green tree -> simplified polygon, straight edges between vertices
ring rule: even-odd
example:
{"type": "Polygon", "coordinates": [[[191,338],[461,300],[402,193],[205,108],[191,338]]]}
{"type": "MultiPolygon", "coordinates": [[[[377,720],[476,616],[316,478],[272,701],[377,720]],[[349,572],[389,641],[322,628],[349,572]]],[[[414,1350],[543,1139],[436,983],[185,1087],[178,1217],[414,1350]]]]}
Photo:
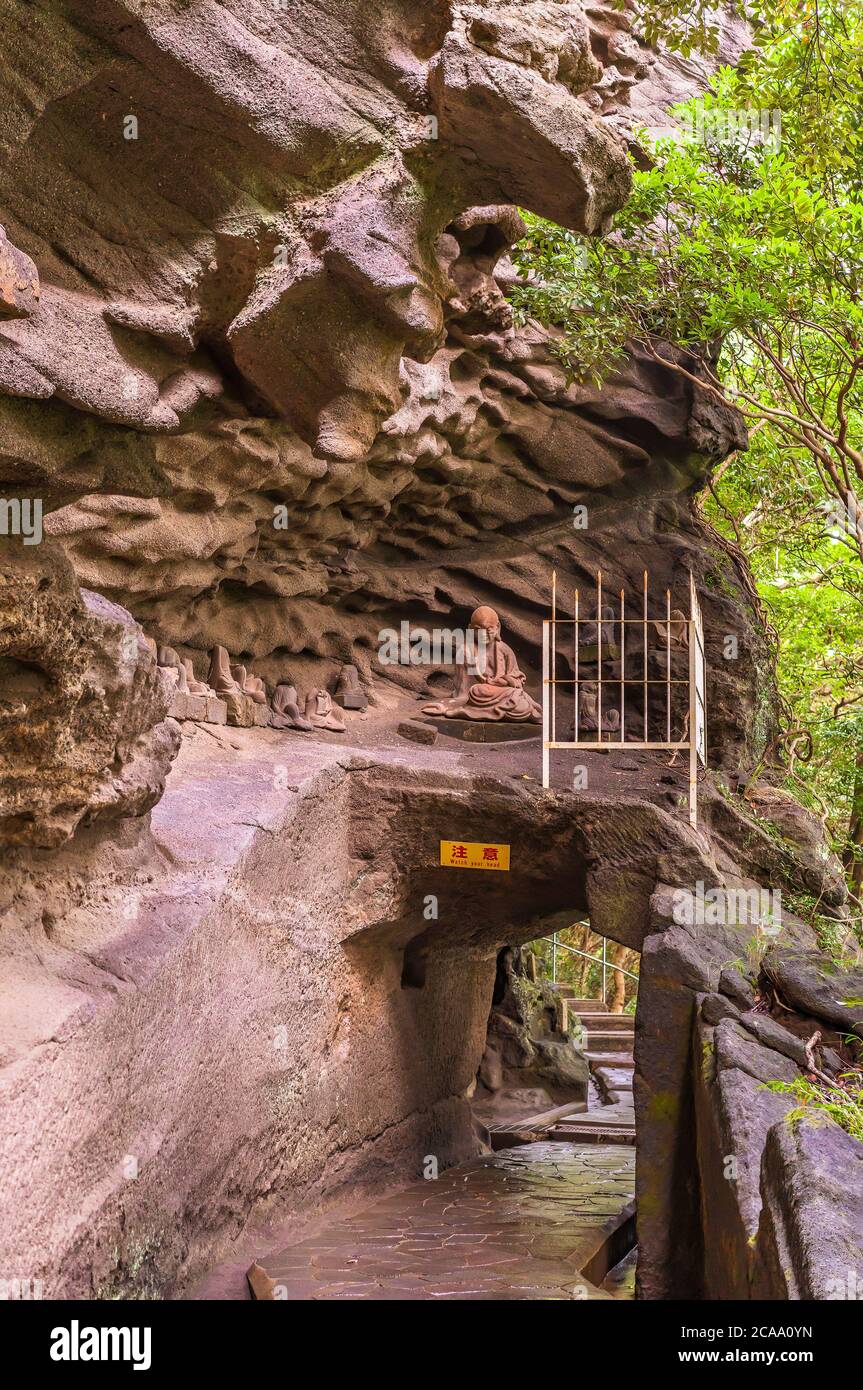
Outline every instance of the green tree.
{"type": "MultiPolygon", "coordinates": [[[[533,217],[515,258],[522,278],[513,295],[517,315],[538,318],[556,329],[555,349],[575,377],[603,380],[632,345],[740,408],[751,429],[750,453],[727,460],[712,479],[704,510],[748,556],[779,642],[779,677],[788,717],[788,771],[834,831],[857,893],[863,880],[863,659],[859,639],[863,592],[863,159],[859,113],[863,104],[863,3],[778,0],[757,12],[754,44],[735,69],[720,69],[707,95],[676,110],[680,138],[651,140],[645,131],[631,198],[604,240],[587,240],[533,217]]],[[[668,32],[679,43],[715,43],[707,6],[661,0],[641,6],[647,33],[668,32]]]]}

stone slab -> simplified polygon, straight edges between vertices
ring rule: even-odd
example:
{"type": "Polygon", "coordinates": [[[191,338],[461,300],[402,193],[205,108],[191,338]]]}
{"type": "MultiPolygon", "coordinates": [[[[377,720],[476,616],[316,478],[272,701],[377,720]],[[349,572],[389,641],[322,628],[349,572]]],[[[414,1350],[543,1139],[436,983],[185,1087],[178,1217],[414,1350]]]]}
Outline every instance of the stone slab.
{"type": "Polygon", "coordinates": [[[411,719],[402,721],[397,728],[397,733],[402,737],[414,743],[432,745],[437,741],[438,731],[433,725],[420,721],[411,719]]]}
{"type": "Polygon", "coordinates": [[[625,1142],[606,1146],[533,1143],[471,1160],[383,1199],[358,1214],[325,1225],[314,1235],[286,1249],[258,1259],[248,1273],[253,1298],[281,1301],[342,1299],[385,1300],[404,1296],[414,1300],[448,1299],[593,1300],[608,1297],[582,1272],[588,1265],[601,1281],[609,1262],[602,1257],[607,1249],[618,1260],[615,1243],[633,1210],[635,1150],[625,1142]]]}
{"type": "Polygon", "coordinates": [[[227,716],[227,724],[235,727],[248,728],[256,726],[256,709],[259,708],[251,698],[240,693],[226,692],[221,697],[226,704],[227,716]]]}
{"type": "Polygon", "coordinates": [[[541,727],[537,724],[526,724],[489,721],[463,720],[444,718],[435,718],[434,725],[442,734],[468,743],[499,743],[534,739],[539,740],[541,736],[541,727]]]}
{"type": "Polygon", "coordinates": [[[181,721],[189,720],[224,725],[227,721],[227,706],[225,701],[215,696],[185,692],[175,692],[168,712],[169,716],[181,721]]]}

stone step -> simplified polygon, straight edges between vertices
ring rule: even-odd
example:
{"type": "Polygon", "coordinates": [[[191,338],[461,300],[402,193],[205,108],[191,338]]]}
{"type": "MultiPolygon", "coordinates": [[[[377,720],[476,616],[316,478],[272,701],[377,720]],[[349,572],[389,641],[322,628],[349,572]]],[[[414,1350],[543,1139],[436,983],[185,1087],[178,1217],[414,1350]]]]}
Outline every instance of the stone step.
{"type": "Polygon", "coordinates": [[[609,1066],[617,1068],[626,1068],[630,1070],[634,1069],[634,1059],[631,1053],[598,1049],[586,1048],[585,1055],[591,1068],[594,1072],[598,1066],[609,1066]]]}
{"type": "Polygon", "coordinates": [[[625,1033],[630,1036],[634,1036],[634,1017],[630,1015],[625,1015],[605,1013],[596,1013],[592,1012],[583,1017],[579,1016],[584,1026],[589,1030],[603,1029],[625,1033]]]}
{"type": "Polygon", "coordinates": [[[586,1037],[586,1050],[603,1050],[609,1052],[633,1053],[633,1039],[628,1033],[604,1029],[600,1030],[588,1029],[586,1037]]]}
{"type": "Polygon", "coordinates": [[[505,1148],[532,1142],[545,1137],[547,1129],[553,1124],[578,1113],[586,1113],[584,1102],[572,1102],[523,1118],[504,1120],[486,1125],[492,1150],[496,1152],[505,1148]]]}
{"type": "Polygon", "coordinates": [[[586,1105],[584,1101],[577,1101],[567,1103],[538,1112],[534,1113],[523,1119],[507,1119],[487,1124],[486,1128],[492,1131],[517,1128],[528,1126],[536,1127],[543,1124],[548,1124],[576,1113],[586,1113],[586,1105]]]}
{"type": "Polygon", "coordinates": [[[589,1013],[602,1013],[606,1012],[606,1004],[600,999],[585,999],[564,995],[564,999],[567,1006],[571,1011],[578,1014],[589,1013]]]}
{"type": "Polygon", "coordinates": [[[598,1144],[635,1144],[635,1125],[620,1125],[592,1126],[585,1124],[564,1125],[560,1124],[545,1132],[543,1138],[556,1142],[579,1144],[583,1143],[598,1144]]]}
{"type": "Polygon", "coordinates": [[[630,1068],[603,1065],[593,1067],[594,1075],[604,1089],[609,1090],[625,1090],[632,1092],[633,1072],[630,1068]]]}

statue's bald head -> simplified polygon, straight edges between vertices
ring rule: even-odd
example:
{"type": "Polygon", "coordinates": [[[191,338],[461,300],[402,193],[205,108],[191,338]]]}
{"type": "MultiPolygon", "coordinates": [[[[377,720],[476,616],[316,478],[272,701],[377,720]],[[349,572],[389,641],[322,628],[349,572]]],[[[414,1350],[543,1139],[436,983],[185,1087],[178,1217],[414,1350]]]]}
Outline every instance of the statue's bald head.
{"type": "Polygon", "coordinates": [[[500,622],[499,617],[495,610],[489,606],[479,606],[472,614],[469,623],[469,628],[487,630],[500,629],[500,622]]]}

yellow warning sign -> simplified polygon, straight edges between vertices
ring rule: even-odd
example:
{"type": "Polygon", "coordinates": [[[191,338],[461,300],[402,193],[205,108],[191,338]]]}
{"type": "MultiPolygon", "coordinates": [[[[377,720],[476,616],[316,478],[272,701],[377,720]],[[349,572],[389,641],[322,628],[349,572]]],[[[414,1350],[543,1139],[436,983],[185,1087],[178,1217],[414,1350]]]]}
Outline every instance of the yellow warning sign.
{"type": "Polygon", "coordinates": [[[481,843],[440,841],[440,862],[442,866],[473,869],[510,870],[510,846],[506,844],[485,844],[481,843]]]}

